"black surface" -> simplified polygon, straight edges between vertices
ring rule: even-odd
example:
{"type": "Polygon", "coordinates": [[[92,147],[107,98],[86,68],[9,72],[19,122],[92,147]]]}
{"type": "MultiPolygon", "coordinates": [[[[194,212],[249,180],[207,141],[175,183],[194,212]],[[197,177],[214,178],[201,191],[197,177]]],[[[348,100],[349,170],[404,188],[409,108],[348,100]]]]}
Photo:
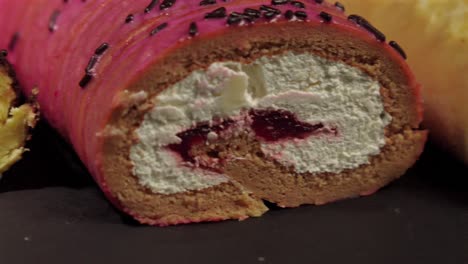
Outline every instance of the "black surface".
{"type": "Polygon", "coordinates": [[[295,209],[274,209],[261,218],[255,218],[240,222],[232,221],[161,228],[141,226],[115,211],[105,200],[95,185],[76,159],[61,142],[49,136],[50,129],[42,124],[30,145],[32,151],[4,177],[0,184],[0,263],[11,264],[24,263],[207,263],[426,263],[468,264],[468,172],[465,167],[430,146],[417,165],[404,177],[372,196],[343,201],[323,206],[306,206],[295,209]]]}

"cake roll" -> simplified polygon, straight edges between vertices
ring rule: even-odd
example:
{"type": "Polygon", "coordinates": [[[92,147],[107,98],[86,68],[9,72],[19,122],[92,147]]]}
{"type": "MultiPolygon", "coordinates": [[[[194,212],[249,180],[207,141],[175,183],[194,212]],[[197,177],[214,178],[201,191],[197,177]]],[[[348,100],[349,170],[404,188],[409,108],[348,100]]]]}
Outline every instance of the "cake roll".
{"type": "Polygon", "coordinates": [[[45,0],[0,0],[0,30],[9,40],[0,40],[0,48],[15,39],[15,48],[10,52],[27,95],[36,87],[43,115],[74,148],[108,199],[117,207],[142,223],[159,226],[260,216],[268,210],[265,201],[284,207],[295,207],[305,204],[321,204],[372,193],[401,176],[417,159],[423,149],[427,133],[419,128],[422,112],[419,86],[405,61],[405,51],[394,41],[388,42],[384,34],[359,15],[345,15],[343,6],[316,0],[298,1],[276,0],[189,1],[45,0]]]}
{"type": "Polygon", "coordinates": [[[468,166],[468,108],[466,104],[468,96],[468,77],[463,77],[468,70],[468,0],[445,0],[390,1],[370,0],[363,1],[349,0],[341,0],[347,4],[349,12],[358,12],[371,20],[388,35],[399,39],[410,57],[409,64],[423,87],[422,94],[424,100],[425,116],[423,126],[430,130],[430,139],[441,148],[448,151],[468,166]]]}
{"type": "Polygon", "coordinates": [[[21,104],[22,102],[18,84],[12,66],[8,63],[7,58],[8,52],[2,49],[0,52],[0,177],[15,163],[20,160],[23,154],[27,149],[25,146],[26,141],[30,138],[30,131],[35,126],[37,119],[37,113],[38,107],[34,104],[21,104]]]}

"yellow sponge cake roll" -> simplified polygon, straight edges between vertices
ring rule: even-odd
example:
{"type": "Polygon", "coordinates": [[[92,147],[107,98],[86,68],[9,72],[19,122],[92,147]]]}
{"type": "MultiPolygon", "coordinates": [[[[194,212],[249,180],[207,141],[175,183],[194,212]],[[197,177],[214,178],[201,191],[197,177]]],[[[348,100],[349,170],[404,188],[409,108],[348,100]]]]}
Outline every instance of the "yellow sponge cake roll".
{"type": "Polygon", "coordinates": [[[468,76],[465,75],[468,71],[468,0],[417,0],[409,1],[397,0],[344,0],[340,1],[346,8],[349,14],[358,13],[362,15],[393,39],[397,39],[408,55],[408,61],[422,85],[426,112],[425,122],[430,131],[431,138],[441,146],[453,152],[468,164],[468,76]]]}

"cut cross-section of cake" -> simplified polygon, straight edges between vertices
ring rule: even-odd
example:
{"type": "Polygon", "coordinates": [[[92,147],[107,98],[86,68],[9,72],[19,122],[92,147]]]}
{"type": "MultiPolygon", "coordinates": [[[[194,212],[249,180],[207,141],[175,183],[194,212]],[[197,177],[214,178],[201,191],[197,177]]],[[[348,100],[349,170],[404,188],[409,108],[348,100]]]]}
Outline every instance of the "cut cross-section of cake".
{"type": "Polygon", "coordinates": [[[427,132],[419,130],[422,114],[418,85],[404,60],[403,50],[387,43],[384,35],[365,19],[357,15],[345,16],[341,7],[321,1],[261,1],[257,0],[219,1],[172,1],[161,6],[148,1],[41,1],[30,4],[0,0],[1,10],[9,10],[12,19],[0,24],[1,31],[20,37],[13,55],[26,84],[26,94],[36,85],[39,89],[39,101],[47,118],[71,143],[109,199],[117,206],[143,223],[159,225],[246,218],[263,214],[267,209],[264,200],[286,207],[325,203],[372,193],[402,175],[417,159],[423,148],[427,132]],[[54,30],[36,30],[46,20],[54,30]]]}

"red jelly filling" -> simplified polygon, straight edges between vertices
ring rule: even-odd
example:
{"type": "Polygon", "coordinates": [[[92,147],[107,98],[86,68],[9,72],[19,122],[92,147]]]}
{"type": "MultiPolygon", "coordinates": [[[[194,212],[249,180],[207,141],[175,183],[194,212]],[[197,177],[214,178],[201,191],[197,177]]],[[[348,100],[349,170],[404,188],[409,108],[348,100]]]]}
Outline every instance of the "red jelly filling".
{"type": "Polygon", "coordinates": [[[324,124],[312,124],[300,121],[297,119],[296,115],[289,111],[283,110],[269,109],[267,110],[251,110],[249,113],[253,121],[251,126],[257,137],[269,142],[292,139],[304,139],[324,128],[324,124]]]}
{"type": "Polygon", "coordinates": [[[177,153],[181,156],[183,160],[187,162],[194,163],[195,161],[194,157],[190,153],[190,151],[194,145],[203,144],[207,139],[207,135],[211,132],[215,132],[217,133],[227,129],[231,125],[235,122],[231,120],[226,120],[217,124],[211,125],[207,122],[203,122],[192,128],[177,134],[178,137],[181,138],[182,142],[178,144],[172,144],[168,145],[169,149],[177,153]]]}
{"type": "MultiPolygon", "coordinates": [[[[274,142],[282,140],[299,139],[304,139],[316,133],[327,133],[328,129],[325,128],[323,124],[312,124],[300,121],[295,114],[289,111],[273,109],[265,110],[252,110],[248,113],[252,120],[251,124],[251,128],[259,139],[269,142],[274,142]]],[[[225,120],[211,125],[207,122],[200,123],[194,127],[179,133],[176,135],[181,139],[181,143],[168,145],[168,149],[178,153],[185,162],[195,163],[195,157],[190,153],[193,146],[205,143],[210,132],[214,132],[218,133],[227,129],[234,124],[234,120],[225,120]]]]}

